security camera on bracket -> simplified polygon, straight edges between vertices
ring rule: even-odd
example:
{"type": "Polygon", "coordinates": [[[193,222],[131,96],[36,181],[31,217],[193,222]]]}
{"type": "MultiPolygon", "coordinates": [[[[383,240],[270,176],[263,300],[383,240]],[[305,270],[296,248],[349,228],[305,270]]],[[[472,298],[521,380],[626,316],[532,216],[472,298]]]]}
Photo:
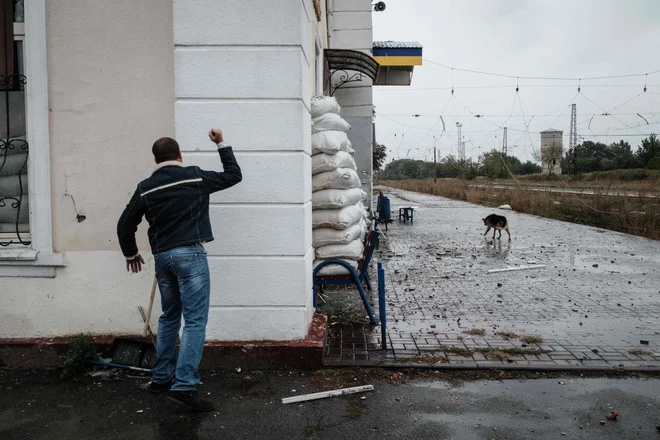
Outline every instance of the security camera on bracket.
{"type": "Polygon", "coordinates": [[[385,10],[386,9],[386,5],[385,2],[381,1],[378,2],[372,5],[375,12],[381,12],[385,10]]]}

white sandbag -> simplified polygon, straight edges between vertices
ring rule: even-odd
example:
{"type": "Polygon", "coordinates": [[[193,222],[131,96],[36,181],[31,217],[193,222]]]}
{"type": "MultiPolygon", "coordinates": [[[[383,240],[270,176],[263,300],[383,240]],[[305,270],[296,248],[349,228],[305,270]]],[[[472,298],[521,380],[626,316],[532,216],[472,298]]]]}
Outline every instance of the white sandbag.
{"type": "Polygon", "coordinates": [[[360,233],[360,237],[359,237],[362,242],[364,242],[369,231],[369,222],[365,219],[363,218],[360,223],[361,230],[360,233]]]}
{"type": "Polygon", "coordinates": [[[327,245],[316,249],[316,257],[319,259],[326,259],[335,258],[349,260],[361,260],[364,250],[364,245],[358,238],[347,244],[337,244],[327,245]]]}
{"type": "Polygon", "coordinates": [[[330,189],[313,192],[312,197],[312,209],[340,209],[357,203],[361,201],[364,193],[360,188],[353,188],[349,189],[330,189]]]}
{"type": "MultiPolygon", "coordinates": [[[[350,274],[350,272],[343,266],[336,264],[331,264],[326,266],[319,271],[318,275],[321,276],[344,275],[350,274]]],[[[349,260],[345,260],[350,266],[357,271],[358,263],[357,261],[349,260]]],[[[320,260],[318,259],[314,261],[314,269],[325,260],[320,260]]]]}
{"type": "Polygon", "coordinates": [[[341,209],[315,210],[312,211],[312,228],[332,228],[341,230],[346,229],[358,223],[364,214],[364,210],[360,207],[356,205],[352,205],[341,209]]]}
{"type": "Polygon", "coordinates": [[[339,131],[323,131],[312,135],[312,154],[326,153],[327,154],[334,154],[340,151],[348,151],[347,148],[348,139],[346,133],[339,131]]]}
{"type": "Polygon", "coordinates": [[[323,153],[312,155],[312,175],[318,174],[324,172],[332,171],[338,168],[348,168],[358,170],[354,158],[348,153],[343,151],[339,151],[335,154],[327,154],[323,153]]]}
{"type": "Polygon", "coordinates": [[[338,114],[332,113],[327,113],[312,119],[312,133],[316,133],[326,131],[337,131],[348,132],[351,128],[350,124],[349,124],[342,118],[338,114]]]}
{"type": "Polygon", "coordinates": [[[339,189],[358,188],[362,185],[356,171],[348,168],[340,168],[333,171],[316,174],[312,178],[312,191],[314,192],[329,189],[339,189]]]}
{"type": "Polygon", "coordinates": [[[312,244],[314,248],[318,248],[329,245],[338,244],[347,244],[359,238],[363,232],[363,226],[357,224],[343,230],[339,230],[330,228],[323,228],[313,229],[312,236],[313,241],[312,244]]]}
{"type": "Polygon", "coordinates": [[[345,145],[341,145],[340,147],[340,151],[343,151],[349,153],[350,155],[354,155],[355,154],[355,150],[352,148],[352,144],[350,140],[347,139],[347,141],[345,145]]]}
{"type": "Polygon", "coordinates": [[[323,115],[327,113],[332,113],[339,114],[341,109],[335,97],[323,96],[316,96],[311,98],[311,117],[316,118],[323,115]]]}

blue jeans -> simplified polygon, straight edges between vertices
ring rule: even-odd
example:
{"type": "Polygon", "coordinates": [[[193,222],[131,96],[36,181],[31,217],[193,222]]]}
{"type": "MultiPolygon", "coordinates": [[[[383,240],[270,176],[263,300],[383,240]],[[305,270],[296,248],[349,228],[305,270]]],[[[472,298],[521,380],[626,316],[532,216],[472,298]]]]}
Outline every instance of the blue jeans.
{"type": "Polygon", "coordinates": [[[195,245],[177,248],[154,255],[156,275],[161,296],[162,314],[159,320],[157,343],[157,359],[152,371],[152,381],[156,383],[166,383],[173,379],[176,369],[176,377],[171,389],[175,391],[194,391],[199,381],[198,367],[202,357],[209,311],[210,278],[206,252],[201,245],[195,245]],[[177,359],[176,346],[178,333],[180,328],[182,313],[185,322],[177,359]]]}

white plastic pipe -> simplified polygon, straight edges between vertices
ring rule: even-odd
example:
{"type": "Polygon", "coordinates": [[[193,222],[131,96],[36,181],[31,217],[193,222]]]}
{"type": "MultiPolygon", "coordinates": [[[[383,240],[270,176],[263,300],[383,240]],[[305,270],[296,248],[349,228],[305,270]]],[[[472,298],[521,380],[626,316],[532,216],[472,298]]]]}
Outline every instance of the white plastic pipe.
{"type": "Polygon", "coordinates": [[[362,392],[373,391],[374,389],[373,385],[367,385],[363,386],[333,390],[304,395],[290,397],[286,398],[282,398],[282,403],[287,404],[307,401],[321,399],[329,397],[345,395],[358,393],[362,392]]]}
{"type": "Polygon", "coordinates": [[[499,269],[492,269],[488,270],[488,273],[497,273],[504,272],[517,271],[524,270],[537,269],[546,267],[546,265],[530,265],[528,266],[510,267],[499,269]]]}

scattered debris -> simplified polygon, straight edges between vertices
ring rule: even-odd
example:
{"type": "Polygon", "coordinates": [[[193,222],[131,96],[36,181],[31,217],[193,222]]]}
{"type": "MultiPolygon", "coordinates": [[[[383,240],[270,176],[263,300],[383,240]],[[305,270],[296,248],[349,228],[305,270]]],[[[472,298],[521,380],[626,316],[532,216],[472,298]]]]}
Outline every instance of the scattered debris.
{"type": "Polygon", "coordinates": [[[637,349],[633,349],[629,350],[629,354],[631,354],[639,356],[650,355],[650,352],[647,350],[641,349],[635,348],[637,349]]]}
{"type": "Polygon", "coordinates": [[[616,421],[618,416],[619,416],[619,412],[617,411],[613,411],[605,418],[609,419],[607,420],[616,421]]]}
{"type": "Polygon", "coordinates": [[[516,267],[508,267],[500,269],[492,269],[488,270],[488,273],[497,273],[515,271],[525,270],[536,269],[544,268],[547,266],[545,265],[539,264],[537,265],[520,266],[516,267]]]}
{"type": "Polygon", "coordinates": [[[502,283],[497,283],[497,287],[502,287],[502,283]]]}
{"type": "Polygon", "coordinates": [[[242,369],[239,367],[235,369],[237,373],[241,373],[242,369]]]}
{"type": "Polygon", "coordinates": [[[113,371],[109,370],[101,370],[103,371],[98,371],[88,372],[87,374],[92,377],[108,377],[112,375],[113,373],[113,371]]]}
{"type": "Polygon", "coordinates": [[[593,264],[592,267],[597,268],[600,266],[597,264],[593,264]]]}
{"type": "Polygon", "coordinates": [[[362,386],[333,390],[310,394],[290,397],[286,398],[282,398],[282,404],[287,404],[307,401],[320,399],[337,396],[352,394],[370,391],[373,391],[374,389],[373,385],[366,385],[362,386]]]}
{"type": "Polygon", "coordinates": [[[601,425],[605,425],[606,423],[606,421],[602,420],[600,422],[601,425]]]}
{"type": "Polygon", "coordinates": [[[502,205],[498,207],[498,209],[507,210],[512,210],[512,207],[510,205],[506,204],[507,205],[502,205]]]}
{"type": "Polygon", "coordinates": [[[640,344],[645,345],[649,345],[649,341],[647,340],[640,340],[640,344]]]}

